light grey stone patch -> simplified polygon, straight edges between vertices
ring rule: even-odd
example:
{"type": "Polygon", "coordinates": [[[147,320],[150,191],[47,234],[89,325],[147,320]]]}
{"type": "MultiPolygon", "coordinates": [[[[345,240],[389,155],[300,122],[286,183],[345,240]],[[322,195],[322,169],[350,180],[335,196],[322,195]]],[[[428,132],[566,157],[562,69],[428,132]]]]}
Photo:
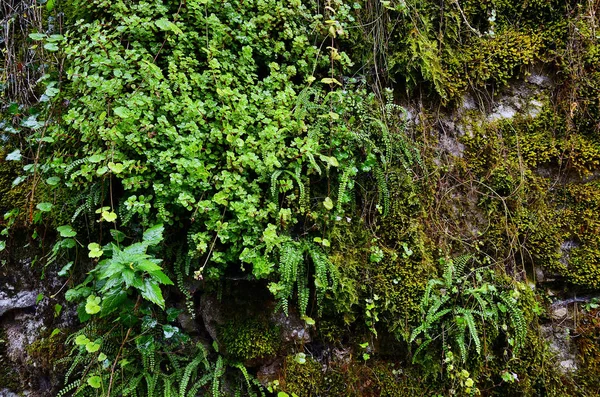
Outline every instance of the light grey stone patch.
{"type": "Polygon", "coordinates": [[[527,82],[542,88],[548,88],[552,87],[553,84],[551,79],[547,76],[542,74],[534,73],[527,78],[527,82]]]}
{"type": "Polygon", "coordinates": [[[0,317],[9,311],[17,309],[21,309],[31,307],[36,304],[36,299],[38,295],[38,291],[21,291],[12,297],[8,297],[8,295],[4,293],[0,293],[0,317]]]}
{"type": "Polygon", "coordinates": [[[489,121],[493,121],[501,119],[509,119],[513,118],[516,114],[517,110],[511,106],[503,103],[501,103],[495,110],[494,112],[490,114],[487,118],[489,121]]]}

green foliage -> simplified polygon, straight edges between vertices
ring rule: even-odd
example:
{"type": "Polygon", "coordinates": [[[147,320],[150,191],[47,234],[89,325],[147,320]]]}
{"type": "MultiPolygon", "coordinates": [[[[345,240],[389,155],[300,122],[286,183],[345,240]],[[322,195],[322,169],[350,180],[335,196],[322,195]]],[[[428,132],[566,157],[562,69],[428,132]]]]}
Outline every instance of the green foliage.
{"type": "Polygon", "coordinates": [[[287,315],[288,311],[289,301],[293,296],[295,288],[298,298],[299,311],[303,316],[307,311],[310,296],[309,281],[309,274],[313,275],[316,296],[320,311],[323,298],[328,290],[336,291],[339,278],[337,269],[321,249],[311,242],[303,241],[299,242],[285,241],[279,247],[279,265],[277,270],[281,277],[279,281],[269,284],[269,289],[278,300],[280,306],[287,315]],[[308,267],[311,262],[313,266],[312,272],[308,267]]]}
{"type": "Polygon", "coordinates": [[[236,318],[228,321],[219,331],[220,336],[219,340],[222,341],[226,354],[233,359],[245,362],[255,359],[273,356],[278,352],[280,341],[280,328],[267,321],[251,318],[236,318]]]}
{"type": "Polygon", "coordinates": [[[411,344],[421,337],[420,344],[413,354],[413,362],[427,363],[436,350],[432,348],[432,343],[442,349],[449,372],[454,368],[452,350],[460,352],[460,364],[465,365],[472,349],[479,355],[484,353],[481,337],[485,332],[498,334],[501,328],[507,335],[507,339],[512,349],[512,353],[516,356],[525,342],[527,327],[522,311],[517,305],[518,290],[501,291],[495,280],[493,272],[485,268],[471,268],[467,266],[473,258],[469,255],[464,255],[452,260],[444,260],[444,272],[441,279],[431,279],[428,283],[421,304],[421,308],[423,319],[420,325],[413,330],[409,338],[411,344]],[[510,321],[511,329],[506,325],[510,321]]]}

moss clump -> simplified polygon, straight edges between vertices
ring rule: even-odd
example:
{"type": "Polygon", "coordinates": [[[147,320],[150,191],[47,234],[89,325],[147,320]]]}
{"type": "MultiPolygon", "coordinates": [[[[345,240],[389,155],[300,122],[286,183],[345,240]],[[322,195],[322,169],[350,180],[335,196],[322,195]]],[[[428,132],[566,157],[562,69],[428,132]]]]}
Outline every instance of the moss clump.
{"type": "Polygon", "coordinates": [[[68,355],[68,350],[65,346],[65,342],[68,332],[66,331],[62,331],[55,335],[48,335],[44,337],[40,337],[26,348],[28,354],[32,361],[36,363],[36,366],[40,366],[43,370],[50,371],[56,366],[56,362],[68,355]]]}
{"type": "Polygon", "coordinates": [[[278,351],[280,346],[280,328],[264,319],[258,319],[245,317],[229,321],[220,328],[219,333],[219,338],[224,347],[226,354],[235,360],[239,360],[245,362],[275,355],[278,351]]]}
{"type": "Polygon", "coordinates": [[[13,391],[18,391],[21,387],[21,378],[19,372],[15,368],[14,364],[10,361],[7,355],[6,348],[6,337],[4,329],[0,326],[0,373],[1,387],[6,388],[13,391]]]}

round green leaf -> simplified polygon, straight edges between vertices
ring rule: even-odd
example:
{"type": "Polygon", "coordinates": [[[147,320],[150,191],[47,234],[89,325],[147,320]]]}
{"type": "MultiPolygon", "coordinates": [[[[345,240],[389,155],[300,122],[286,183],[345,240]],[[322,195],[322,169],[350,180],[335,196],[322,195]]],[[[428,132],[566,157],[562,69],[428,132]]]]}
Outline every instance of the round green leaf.
{"type": "Polygon", "coordinates": [[[87,383],[93,388],[97,389],[101,387],[101,378],[98,376],[96,375],[89,378],[88,377],[87,383]]]}

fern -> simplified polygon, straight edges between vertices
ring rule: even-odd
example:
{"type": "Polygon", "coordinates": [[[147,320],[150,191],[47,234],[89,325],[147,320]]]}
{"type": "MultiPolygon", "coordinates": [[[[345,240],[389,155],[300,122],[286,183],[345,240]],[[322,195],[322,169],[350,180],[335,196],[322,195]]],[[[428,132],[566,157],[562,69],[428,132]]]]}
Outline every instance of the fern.
{"type": "Polygon", "coordinates": [[[477,328],[473,316],[472,311],[461,307],[460,307],[455,310],[460,314],[466,325],[469,331],[470,336],[474,343],[477,354],[481,354],[481,342],[479,338],[477,328]]]}
{"type": "Polygon", "coordinates": [[[217,397],[220,396],[220,379],[223,374],[224,374],[223,357],[219,356],[215,365],[214,371],[213,374],[212,393],[213,397],[217,397]]]}
{"type": "Polygon", "coordinates": [[[515,340],[513,353],[514,355],[518,354],[519,350],[525,343],[526,338],[527,334],[527,325],[525,319],[521,310],[516,304],[513,298],[509,296],[505,291],[500,296],[500,298],[505,305],[508,313],[511,324],[515,332],[515,340]]]}

